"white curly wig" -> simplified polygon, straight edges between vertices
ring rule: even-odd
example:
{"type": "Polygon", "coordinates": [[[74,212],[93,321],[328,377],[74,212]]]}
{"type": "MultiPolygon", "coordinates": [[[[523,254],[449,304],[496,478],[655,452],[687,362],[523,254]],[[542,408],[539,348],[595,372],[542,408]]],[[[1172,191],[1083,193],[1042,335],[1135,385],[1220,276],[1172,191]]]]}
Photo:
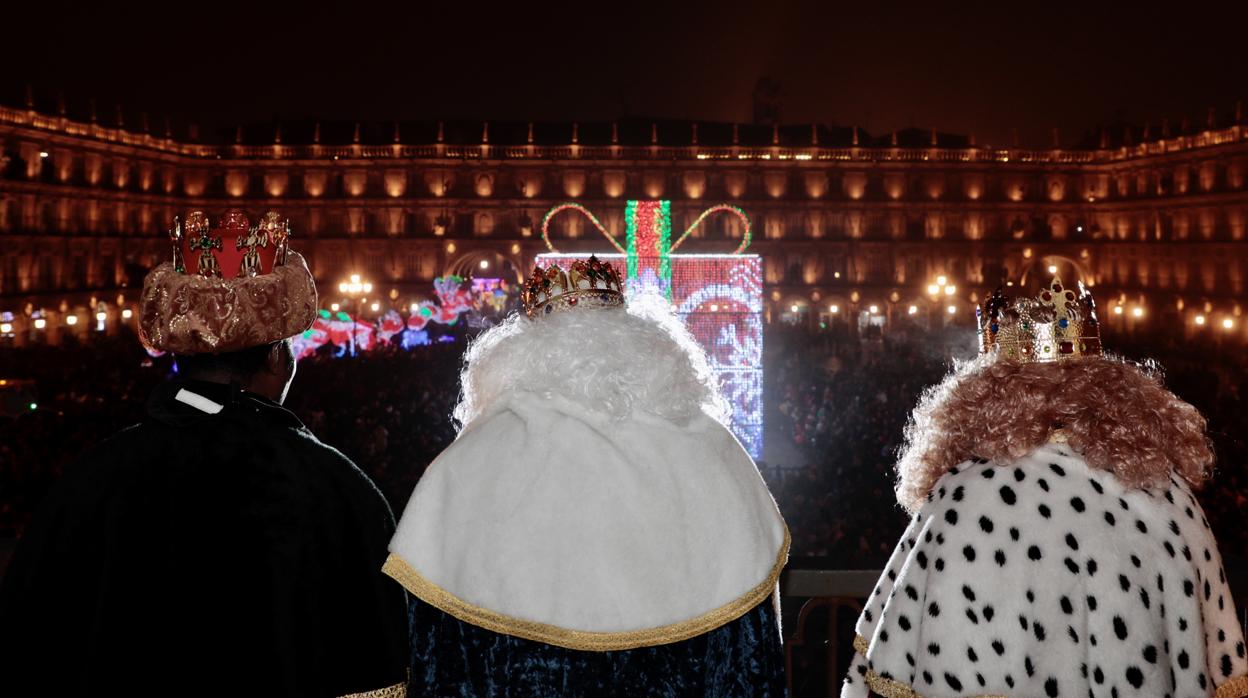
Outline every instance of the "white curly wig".
{"type": "Polygon", "coordinates": [[[638,410],[684,425],[701,412],[724,423],[730,413],[703,351],[661,297],[638,296],[630,298],[627,309],[585,309],[555,313],[530,320],[520,312],[478,336],[467,349],[461,380],[461,395],[453,415],[460,430],[511,393],[526,392],[544,396],[558,395],[588,409],[622,419],[638,410]]]}

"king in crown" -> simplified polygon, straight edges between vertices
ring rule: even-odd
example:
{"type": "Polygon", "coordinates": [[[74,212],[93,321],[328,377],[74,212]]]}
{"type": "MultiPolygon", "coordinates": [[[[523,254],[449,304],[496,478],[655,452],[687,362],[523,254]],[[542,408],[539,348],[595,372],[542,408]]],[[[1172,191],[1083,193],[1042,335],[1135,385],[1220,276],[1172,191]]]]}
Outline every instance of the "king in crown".
{"type": "Polygon", "coordinates": [[[531,318],[558,311],[564,311],[580,308],[602,308],[623,307],[625,303],[620,275],[611,264],[600,260],[594,255],[587,261],[579,260],[572,263],[567,270],[553,264],[546,269],[536,268],[525,284],[522,294],[522,302],[526,315],[531,318]]]}

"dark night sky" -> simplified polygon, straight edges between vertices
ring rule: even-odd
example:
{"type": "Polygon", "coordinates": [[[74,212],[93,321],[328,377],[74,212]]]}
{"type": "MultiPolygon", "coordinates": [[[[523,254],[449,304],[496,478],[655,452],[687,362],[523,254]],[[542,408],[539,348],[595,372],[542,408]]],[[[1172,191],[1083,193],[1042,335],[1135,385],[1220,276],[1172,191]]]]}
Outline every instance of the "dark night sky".
{"type": "Polygon", "coordinates": [[[102,121],[112,121],[116,103],[125,105],[129,118],[146,109],[156,125],[171,115],[176,126],[195,120],[210,128],[282,119],[402,120],[451,119],[590,121],[635,116],[750,122],[754,84],[766,74],[783,87],[782,120],[786,123],[856,124],[876,133],[909,126],[977,134],[980,143],[1007,143],[1016,125],[1025,143],[1047,145],[1053,125],[1069,143],[1097,124],[1190,119],[1200,125],[1210,105],[1226,113],[1248,95],[1248,3],[1170,3],[1158,10],[1127,3],[842,3],[771,0],[748,3],[696,3],[671,0],[664,3],[424,3],[335,3],[329,10],[300,5],[195,3],[197,17],[183,15],[190,3],[144,6],[97,2],[82,6],[32,1],[6,7],[0,44],[0,99],[20,104],[26,83],[33,84],[42,109],[52,110],[58,90],[80,106],[95,96],[102,121]]]}

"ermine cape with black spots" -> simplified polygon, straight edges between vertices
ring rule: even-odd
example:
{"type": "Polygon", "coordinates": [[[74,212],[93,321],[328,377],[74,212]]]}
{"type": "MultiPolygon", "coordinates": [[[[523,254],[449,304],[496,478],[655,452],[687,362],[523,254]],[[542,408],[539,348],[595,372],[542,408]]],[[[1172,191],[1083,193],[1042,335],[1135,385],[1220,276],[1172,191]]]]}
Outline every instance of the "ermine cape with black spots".
{"type": "Polygon", "coordinates": [[[875,695],[891,697],[998,696],[1248,696],[1248,666],[1243,639],[1217,547],[1201,509],[1185,482],[1173,476],[1167,488],[1127,489],[1111,472],[1092,468],[1064,443],[1051,443],[1012,463],[969,461],[943,475],[901,539],[856,626],[855,655],[841,698],[875,695]]]}

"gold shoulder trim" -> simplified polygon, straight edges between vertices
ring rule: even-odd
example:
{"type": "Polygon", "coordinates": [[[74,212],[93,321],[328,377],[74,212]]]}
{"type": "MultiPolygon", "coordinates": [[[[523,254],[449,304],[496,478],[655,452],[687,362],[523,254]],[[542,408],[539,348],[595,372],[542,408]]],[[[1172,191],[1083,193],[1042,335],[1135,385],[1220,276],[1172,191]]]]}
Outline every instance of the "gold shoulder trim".
{"type": "Polygon", "coordinates": [[[1243,698],[1248,697],[1248,675],[1243,675],[1229,680],[1216,687],[1215,698],[1243,698]]]}
{"type": "Polygon", "coordinates": [[[868,652],[869,647],[869,643],[863,635],[856,634],[853,641],[853,646],[856,652],[865,658],[868,652]]]}
{"type": "Polygon", "coordinates": [[[774,565],[766,579],[739,598],[698,617],[672,624],[643,630],[620,632],[593,632],[573,630],[505,615],[469,603],[446,591],[424,577],[398,555],[390,554],[382,569],[415,596],[462,621],[491,631],[575,650],[590,651],[613,651],[667,644],[680,641],[708,632],[740,617],[772,594],[787,559],[791,540],[787,525],[784,531],[784,540],[774,565]]]}
{"type": "Polygon", "coordinates": [[[407,683],[400,683],[391,686],[364,692],[347,694],[339,698],[404,698],[406,694],[407,683]]]}

